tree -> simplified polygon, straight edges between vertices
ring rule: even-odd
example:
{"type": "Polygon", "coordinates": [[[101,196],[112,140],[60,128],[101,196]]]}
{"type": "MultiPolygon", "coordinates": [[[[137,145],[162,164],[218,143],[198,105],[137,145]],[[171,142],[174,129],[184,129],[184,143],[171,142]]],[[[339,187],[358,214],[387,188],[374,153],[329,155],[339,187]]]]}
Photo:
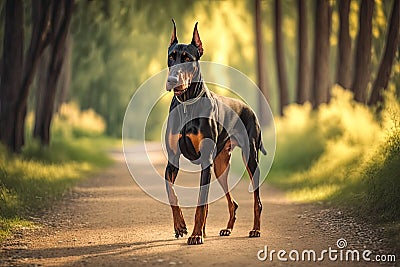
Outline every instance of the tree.
{"type": "Polygon", "coordinates": [[[5,25],[3,49],[3,65],[1,77],[0,100],[0,134],[1,140],[9,149],[14,151],[18,149],[17,144],[21,141],[16,139],[16,131],[18,127],[15,114],[18,113],[17,103],[21,85],[21,78],[23,74],[23,37],[24,33],[23,26],[23,4],[21,0],[9,0],[6,2],[5,13],[5,25]]]}
{"type": "Polygon", "coordinates": [[[329,42],[330,32],[331,14],[330,9],[329,0],[320,0],[316,1],[315,16],[315,24],[314,55],[314,77],[312,91],[313,89],[313,108],[315,109],[322,103],[328,102],[329,98],[329,51],[330,47],[329,42]]]}
{"type": "MultiPolygon", "coordinates": [[[[256,38],[257,60],[257,72],[258,86],[265,98],[269,100],[268,88],[267,85],[266,68],[264,60],[264,54],[263,41],[261,25],[262,25],[261,20],[261,5],[260,0],[255,0],[255,34],[256,38]]],[[[264,103],[260,97],[259,100],[259,111],[260,116],[259,120],[261,125],[266,125],[266,120],[265,115],[263,111],[264,110],[261,105],[264,103]]]]}
{"type": "Polygon", "coordinates": [[[390,19],[390,23],[388,26],[388,30],[386,42],[384,52],[379,68],[377,76],[372,87],[372,90],[368,105],[374,105],[377,103],[382,101],[382,90],[387,88],[391,72],[393,61],[395,57],[397,47],[399,46],[400,38],[400,1],[394,0],[393,6],[390,19]]]}
{"type": "MultiPolygon", "coordinates": [[[[46,88],[48,76],[48,70],[50,62],[50,47],[47,47],[43,53],[39,61],[39,69],[42,71],[38,71],[36,79],[35,106],[35,125],[37,124],[36,123],[42,115],[43,111],[44,101],[44,96],[46,88]]],[[[38,133],[35,133],[36,129],[36,127],[35,127],[32,133],[34,137],[39,138],[38,133]]]]}
{"type": "Polygon", "coordinates": [[[308,15],[307,4],[307,0],[299,0],[297,5],[299,19],[298,26],[298,51],[299,55],[298,64],[297,90],[296,101],[298,104],[302,104],[310,99],[310,78],[309,80],[310,66],[309,57],[308,30],[307,19],[308,15]]]}
{"type": "Polygon", "coordinates": [[[24,11],[23,3],[19,1],[8,0],[6,3],[5,34],[3,48],[3,66],[1,76],[2,78],[0,88],[0,107],[1,105],[0,126],[1,130],[0,135],[1,142],[7,146],[12,151],[19,152],[24,144],[25,124],[25,120],[27,108],[27,100],[30,86],[37,68],[38,61],[45,48],[50,43],[51,29],[51,5],[49,0],[42,0],[32,1],[31,5],[32,13],[32,28],[30,44],[25,56],[23,55],[24,33],[23,16],[24,18],[24,11]]]}
{"type": "Polygon", "coordinates": [[[61,105],[67,101],[67,97],[71,86],[71,70],[72,54],[73,42],[72,37],[70,31],[69,31],[67,35],[65,53],[63,64],[58,83],[58,86],[55,107],[55,111],[56,109],[57,113],[61,105]]]}
{"type": "Polygon", "coordinates": [[[363,0],[361,2],[359,18],[359,31],[357,39],[356,53],[355,64],[355,72],[352,87],[354,94],[354,99],[359,102],[365,103],[367,98],[367,88],[370,76],[371,51],[372,37],[372,20],[374,5],[374,0],[363,0]]]}
{"type": "Polygon", "coordinates": [[[57,87],[57,82],[60,75],[66,50],[66,39],[71,19],[74,2],[73,0],[57,0],[53,7],[53,21],[54,39],[52,44],[50,47],[50,55],[48,65],[48,69],[42,70],[47,72],[47,77],[44,91],[43,89],[39,90],[42,94],[40,96],[42,105],[37,105],[36,111],[34,133],[34,137],[39,139],[43,145],[48,145],[50,141],[50,128],[55,106],[56,91],[57,87]]]}
{"type": "Polygon", "coordinates": [[[283,110],[286,105],[288,105],[289,101],[287,81],[284,54],[283,47],[282,24],[282,15],[281,0],[275,0],[275,39],[276,59],[278,78],[280,97],[280,101],[279,110],[281,115],[283,115],[283,110]]]}
{"type": "Polygon", "coordinates": [[[339,0],[339,10],[340,22],[339,26],[338,55],[336,77],[336,83],[337,83],[344,88],[349,89],[351,88],[351,80],[352,76],[351,69],[351,39],[349,31],[349,18],[350,4],[350,0],[339,0]]]}

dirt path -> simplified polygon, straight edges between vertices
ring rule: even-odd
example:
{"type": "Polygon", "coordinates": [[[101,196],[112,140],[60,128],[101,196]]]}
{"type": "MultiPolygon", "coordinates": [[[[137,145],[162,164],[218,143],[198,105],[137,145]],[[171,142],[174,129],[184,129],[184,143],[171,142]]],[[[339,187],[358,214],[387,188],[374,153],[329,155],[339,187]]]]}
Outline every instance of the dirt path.
{"type": "MultiPolygon", "coordinates": [[[[373,232],[351,220],[340,211],[324,208],[320,205],[302,205],[288,202],[282,194],[265,183],[261,189],[263,205],[261,238],[250,239],[246,236],[252,225],[252,196],[248,192],[248,182],[242,181],[232,192],[239,205],[237,220],[234,231],[230,237],[218,237],[219,230],[226,225],[228,217],[227,205],[224,198],[210,205],[207,223],[207,236],[203,245],[197,246],[186,246],[186,239],[174,239],[172,217],[170,208],[146,195],[135,183],[128,172],[121,152],[113,152],[116,162],[112,168],[87,180],[75,188],[51,211],[36,221],[42,226],[35,229],[22,230],[1,246],[0,266],[17,265],[42,266],[167,266],[174,265],[187,266],[191,265],[210,266],[292,266],[294,262],[280,262],[275,254],[273,262],[268,259],[264,262],[257,260],[257,252],[267,245],[269,250],[297,250],[312,249],[319,253],[324,249],[337,249],[336,242],[339,238],[345,238],[348,244],[347,249],[369,249],[377,252],[384,246],[378,232],[373,232]]],[[[334,266],[352,265],[365,266],[366,262],[331,262],[326,255],[324,262],[315,263],[305,262],[300,263],[308,266],[316,264],[334,266]]],[[[185,208],[183,211],[189,231],[193,229],[194,208],[185,208]]],[[[157,167],[164,168],[164,164],[160,163],[157,167]]],[[[186,179],[182,175],[177,179],[186,179]]],[[[374,266],[374,262],[367,265],[374,266]]]]}

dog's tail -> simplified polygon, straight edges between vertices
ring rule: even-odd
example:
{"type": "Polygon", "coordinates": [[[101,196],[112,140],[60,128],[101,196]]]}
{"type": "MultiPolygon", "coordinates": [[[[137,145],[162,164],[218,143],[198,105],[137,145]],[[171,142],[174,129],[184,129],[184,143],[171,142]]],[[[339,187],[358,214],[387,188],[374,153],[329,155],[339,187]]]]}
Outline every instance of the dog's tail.
{"type": "Polygon", "coordinates": [[[264,154],[262,155],[267,155],[267,151],[265,149],[263,145],[263,143],[261,139],[260,137],[260,139],[259,147],[260,151],[264,154]]]}

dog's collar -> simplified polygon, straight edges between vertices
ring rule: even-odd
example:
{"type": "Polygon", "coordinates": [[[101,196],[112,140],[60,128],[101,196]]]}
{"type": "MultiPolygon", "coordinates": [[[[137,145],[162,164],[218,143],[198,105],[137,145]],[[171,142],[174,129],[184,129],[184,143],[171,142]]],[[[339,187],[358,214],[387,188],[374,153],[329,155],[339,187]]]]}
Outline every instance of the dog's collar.
{"type": "Polygon", "coordinates": [[[198,83],[202,86],[201,90],[197,96],[193,98],[189,99],[185,101],[180,100],[177,96],[175,97],[177,101],[181,104],[183,104],[184,109],[184,113],[186,113],[186,107],[195,103],[206,93],[205,85],[203,84],[203,80],[202,80],[198,83]]]}

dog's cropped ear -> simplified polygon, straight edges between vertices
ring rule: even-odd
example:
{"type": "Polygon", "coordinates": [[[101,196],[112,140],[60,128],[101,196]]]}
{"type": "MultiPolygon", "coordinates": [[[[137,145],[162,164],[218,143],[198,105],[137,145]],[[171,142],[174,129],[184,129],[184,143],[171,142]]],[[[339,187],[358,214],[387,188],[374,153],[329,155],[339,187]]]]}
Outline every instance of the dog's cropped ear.
{"type": "Polygon", "coordinates": [[[178,43],[178,41],[176,33],[176,25],[174,19],[172,19],[173,25],[173,30],[169,46],[174,45],[172,44],[178,43]]]}
{"type": "Polygon", "coordinates": [[[201,40],[198,32],[197,27],[198,22],[196,22],[193,33],[192,41],[191,43],[196,46],[199,52],[199,57],[201,57],[203,53],[203,49],[201,40]]]}

